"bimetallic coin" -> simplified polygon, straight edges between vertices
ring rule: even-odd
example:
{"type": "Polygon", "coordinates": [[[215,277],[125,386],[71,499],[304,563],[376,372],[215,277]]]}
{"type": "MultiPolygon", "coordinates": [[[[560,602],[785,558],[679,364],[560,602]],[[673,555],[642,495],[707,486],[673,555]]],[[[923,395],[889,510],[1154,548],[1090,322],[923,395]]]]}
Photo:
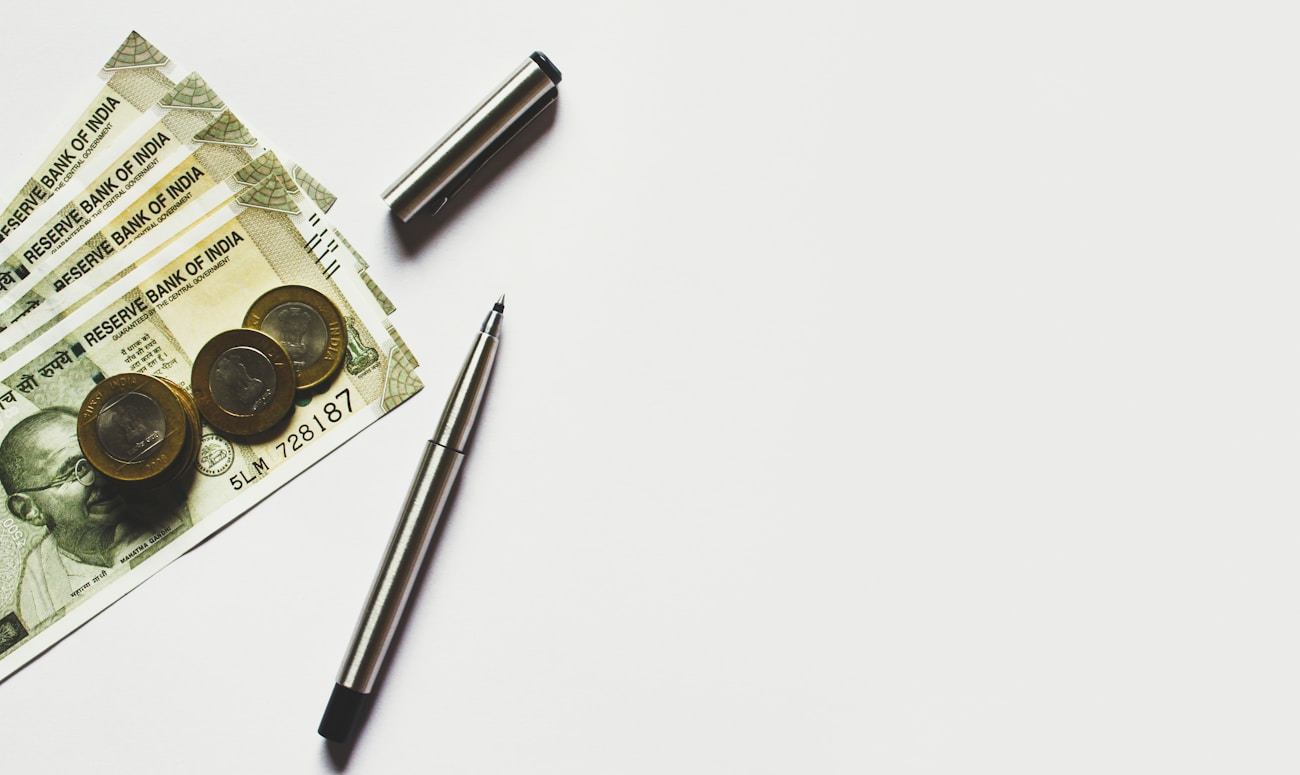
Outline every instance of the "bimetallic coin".
{"type": "Polygon", "coordinates": [[[176,465],[191,454],[187,446],[191,435],[185,409],[181,401],[164,381],[145,374],[125,373],[109,377],[91,389],[84,401],[78,416],[78,440],[84,455],[97,471],[120,482],[151,486],[173,474],[176,465]]]}
{"type": "Polygon", "coordinates": [[[239,436],[261,433],[273,427],[290,412],[297,386],[293,365],[283,347],[268,335],[254,329],[234,329],[217,335],[203,347],[195,358],[191,381],[194,398],[204,419],[218,431],[239,436]]]}
{"type": "Polygon", "coordinates": [[[293,362],[299,389],[315,387],[333,378],[342,364],[346,351],[346,329],[344,320],[336,305],[324,294],[307,286],[289,285],[271,290],[255,301],[246,314],[243,325],[266,333],[281,344],[293,362]]]}

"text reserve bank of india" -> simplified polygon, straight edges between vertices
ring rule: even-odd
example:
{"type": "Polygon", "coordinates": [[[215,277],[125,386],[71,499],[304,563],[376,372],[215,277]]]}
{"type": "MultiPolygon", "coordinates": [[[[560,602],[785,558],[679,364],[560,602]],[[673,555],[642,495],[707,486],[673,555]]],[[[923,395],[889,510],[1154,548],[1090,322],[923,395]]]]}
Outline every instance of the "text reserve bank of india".
{"type": "MultiPolygon", "coordinates": [[[[197,73],[191,73],[137,118],[131,128],[121,133],[112,149],[87,166],[53,198],[40,216],[30,219],[0,247],[0,351],[15,335],[11,328],[33,329],[71,305],[70,300],[91,292],[84,282],[92,275],[113,277],[129,258],[122,253],[138,243],[138,255],[168,241],[221,204],[236,197],[244,199],[264,194],[247,190],[267,180],[279,177],[290,195],[302,194],[321,210],[326,212],[337,198],[297,164],[284,164],[274,151],[262,145],[197,73]]],[[[336,258],[347,258],[389,314],[395,308],[365,271],[366,265],[337,230],[330,226],[333,242],[344,247],[336,258]]]]}

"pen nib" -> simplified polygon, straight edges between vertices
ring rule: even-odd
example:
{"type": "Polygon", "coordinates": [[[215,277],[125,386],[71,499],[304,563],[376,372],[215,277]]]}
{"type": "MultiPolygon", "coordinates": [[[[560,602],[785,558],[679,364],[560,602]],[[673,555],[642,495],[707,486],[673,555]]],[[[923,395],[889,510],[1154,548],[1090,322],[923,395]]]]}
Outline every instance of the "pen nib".
{"type": "Polygon", "coordinates": [[[485,318],[480,331],[494,337],[498,336],[504,309],[504,295],[502,295],[489,312],[485,318]]]}

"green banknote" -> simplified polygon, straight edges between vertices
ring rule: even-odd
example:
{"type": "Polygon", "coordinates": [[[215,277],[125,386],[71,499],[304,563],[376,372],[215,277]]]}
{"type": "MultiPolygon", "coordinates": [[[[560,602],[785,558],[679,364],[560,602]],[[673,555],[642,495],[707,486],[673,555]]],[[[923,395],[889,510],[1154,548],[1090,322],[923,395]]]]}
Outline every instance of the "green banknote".
{"type": "Polygon", "coordinates": [[[90,89],[91,95],[83,107],[77,108],[68,128],[60,134],[50,150],[41,157],[28,177],[19,181],[9,189],[16,192],[0,200],[7,202],[0,211],[0,244],[25,224],[66,186],[85,165],[94,164],[112,148],[132,123],[177,86],[173,78],[174,64],[140,35],[133,31],[105,63],[90,89]]]}
{"type": "Polygon", "coordinates": [[[51,272],[64,277],[59,290],[71,289],[67,258],[75,253],[85,269],[105,262],[129,240],[144,236],[169,219],[176,226],[186,219],[175,217],[197,198],[253,161],[264,149],[257,145],[243,146],[193,141],[211,127],[216,117],[209,112],[174,110],[156,120],[152,109],[137,121],[139,132],[127,132],[126,142],[100,159],[108,163],[86,168],[48,202],[46,209],[16,230],[0,248],[0,308],[27,310],[36,299],[29,291],[51,272]]]}
{"type": "MultiPolygon", "coordinates": [[[[33,218],[5,245],[0,245],[0,352],[58,318],[148,254],[232,199],[264,196],[256,187],[277,177],[284,185],[283,207],[295,208],[294,200],[326,212],[337,198],[297,164],[285,162],[252,135],[201,76],[192,72],[139,117],[98,167],[88,166],[52,201],[42,217],[33,218]]],[[[350,263],[388,315],[396,308],[366,272],[365,262],[331,224],[331,243],[345,247],[332,261],[350,263]]]]}
{"type": "MultiPolygon", "coordinates": [[[[73,296],[90,292],[87,277],[106,274],[108,265],[121,265],[122,251],[140,240],[150,243],[145,252],[201,219],[228,199],[246,193],[244,189],[276,176],[282,180],[290,194],[303,193],[324,211],[336,201],[332,193],[295,163],[287,166],[252,134],[200,75],[191,73],[135,120],[96,165],[88,165],[50,201],[44,213],[27,221],[0,250],[0,332],[22,319],[52,317],[73,296]]],[[[387,297],[367,278],[368,286],[389,310],[387,297]]]]}
{"type": "MultiPolygon", "coordinates": [[[[422,388],[411,356],[356,273],[321,271],[317,214],[292,213],[260,203],[236,203],[219,209],[146,265],[114,284],[5,359],[0,367],[0,481],[10,513],[0,518],[0,678],[7,676],[167,564],[422,388]],[[221,436],[205,425],[197,470],[174,485],[143,493],[120,490],[102,476],[82,477],[75,413],[89,390],[106,377],[126,371],[170,378],[188,389],[195,355],[214,334],[240,325],[249,306],[265,291],[287,284],[308,285],[326,294],[343,312],[347,330],[347,356],[339,375],[324,388],[300,397],[288,421],[271,435],[250,443],[221,436]]],[[[262,193],[275,201],[274,186],[262,193]]]]}
{"type": "MultiPolygon", "coordinates": [[[[9,354],[102,293],[104,289],[147,264],[164,256],[174,243],[184,240],[188,231],[218,210],[251,206],[278,209],[292,215],[306,215],[313,232],[309,247],[318,257],[318,267],[328,276],[339,270],[363,274],[363,264],[301,187],[289,188],[279,176],[255,178],[244,174],[247,184],[235,182],[238,172],[227,182],[197,173],[198,167],[165,176],[139,203],[103,224],[103,229],[82,246],[70,245],[51,259],[58,262],[55,270],[38,279],[31,276],[21,300],[0,315],[0,353],[9,354]],[[170,181],[189,175],[196,182],[186,188],[170,181]],[[148,220],[150,210],[159,210],[157,225],[148,220]],[[144,223],[142,228],[131,228],[134,223],[144,223]]],[[[393,310],[378,286],[361,279],[386,316],[393,310]]],[[[275,156],[269,150],[250,164],[275,156]]]]}

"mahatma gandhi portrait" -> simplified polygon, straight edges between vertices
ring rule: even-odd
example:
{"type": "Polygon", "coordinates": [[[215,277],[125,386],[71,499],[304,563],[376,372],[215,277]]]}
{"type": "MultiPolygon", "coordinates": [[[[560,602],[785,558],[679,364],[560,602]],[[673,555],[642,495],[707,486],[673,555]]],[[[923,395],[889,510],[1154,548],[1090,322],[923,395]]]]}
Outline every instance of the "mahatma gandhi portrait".
{"type": "Polygon", "coordinates": [[[85,579],[102,577],[105,569],[114,567],[121,548],[139,539],[145,528],[130,519],[127,504],[112,481],[95,471],[84,458],[77,440],[77,413],[65,408],[49,408],[19,421],[0,442],[0,483],[5,489],[7,509],[18,519],[47,531],[26,559],[19,589],[18,614],[29,625],[47,618],[68,604],[85,579]]]}

